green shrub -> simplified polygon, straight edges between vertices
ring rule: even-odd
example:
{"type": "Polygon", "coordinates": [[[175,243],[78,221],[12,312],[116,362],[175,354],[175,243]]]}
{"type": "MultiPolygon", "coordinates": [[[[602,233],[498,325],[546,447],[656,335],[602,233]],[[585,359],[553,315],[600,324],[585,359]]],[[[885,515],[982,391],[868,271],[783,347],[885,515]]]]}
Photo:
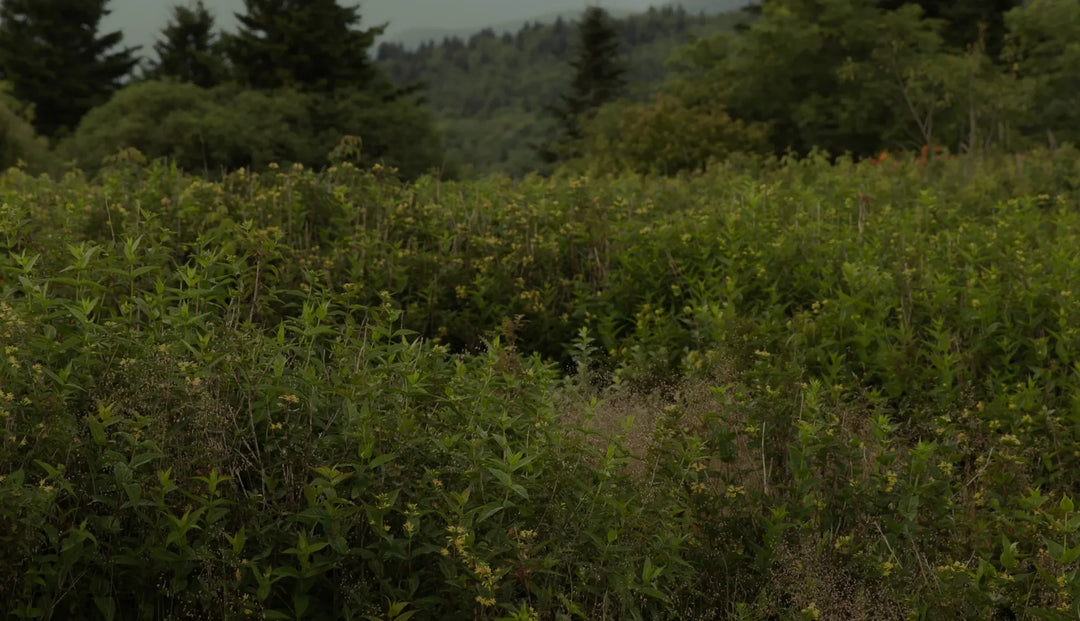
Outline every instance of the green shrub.
{"type": "Polygon", "coordinates": [[[85,170],[96,172],[105,158],[125,148],[136,148],[150,159],[167,158],[186,171],[218,174],[247,166],[263,170],[271,163],[297,163],[316,168],[326,165],[328,155],[345,135],[361,135],[366,146],[358,163],[369,165],[378,162],[398,167],[403,175],[413,177],[439,164],[439,144],[422,109],[408,98],[385,103],[378,97],[363,95],[316,95],[285,91],[252,91],[231,84],[205,89],[191,84],[151,81],[132,85],[116,93],[108,103],[88,112],[75,133],[60,146],[61,151],[85,170]]]}
{"type": "Polygon", "coordinates": [[[0,86],[0,171],[21,164],[32,170],[46,170],[51,164],[47,139],[37,135],[21,104],[7,94],[6,89],[0,86]]]}
{"type": "Polygon", "coordinates": [[[702,171],[710,162],[723,161],[733,154],[763,152],[768,148],[765,129],[734,120],[712,102],[706,105],[689,105],[678,97],[658,95],[655,102],[647,104],[616,103],[605,106],[586,125],[582,160],[587,168],[600,173],[628,171],[644,174],[653,173],[671,175],[684,171],[702,171]]]}

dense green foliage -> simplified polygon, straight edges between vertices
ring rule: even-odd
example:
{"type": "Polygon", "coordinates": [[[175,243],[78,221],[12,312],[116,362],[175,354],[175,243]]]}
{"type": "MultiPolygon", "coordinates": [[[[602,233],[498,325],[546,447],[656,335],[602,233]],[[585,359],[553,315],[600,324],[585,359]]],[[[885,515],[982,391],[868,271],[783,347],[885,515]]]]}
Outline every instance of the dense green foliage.
{"type": "MultiPolygon", "coordinates": [[[[703,37],[678,52],[671,63],[678,76],[664,87],[678,104],[671,109],[683,115],[687,109],[700,125],[704,114],[737,120],[752,132],[765,131],[774,154],[794,153],[805,155],[817,150],[869,159],[883,151],[946,150],[953,153],[982,153],[1075,142],[1079,106],[1075,106],[1074,47],[1080,21],[1080,4],[1075,0],[1040,0],[1009,11],[1002,18],[1007,28],[1000,57],[988,49],[985,38],[959,50],[944,36],[950,23],[926,18],[915,4],[887,11],[871,0],[774,0],[765,4],[756,20],[736,32],[703,37]]],[[[746,144],[745,136],[736,131],[732,145],[703,151],[697,160],[674,166],[655,164],[653,170],[701,167],[716,152],[731,152],[746,144]]],[[[684,143],[686,123],[670,123],[672,145],[684,143]]],[[[616,153],[606,159],[634,161],[629,155],[616,153]]]]}
{"type": "Polygon", "coordinates": [[[877,0],[878,7],[896,10],[907,3],[919,6],[925,18],[944,20],[946,24],[943,35],[947,43],[957,49],[965,49],[983,39],[991,54],[996,56],[1001,50],[1005,31],[1004,15],[1011,10],[1024,4],[1023,0],[916,0],[912,2],[901,0],[877,0]]]}
{"type": "Polygon", "coordinates": [[[234,172],[217,183],[117,160],[93,184],[74,174],[56,181],[10,171],[0,178],[0,432],[0,587],[9,618],[480,618],[993,618],[1073,619],[1080,590],[1080,524],[1074,502],[1078,465],[1080,298],[1073,286],[1078,265],[1077,151],[1069,149],[996,159],[742,161],[678,179],[629,175],[448,183],[425,177],[406,185],[381,170],[234,172]]]}
{"type": "Polygon", "coordinates": [[[704,169],[710,162],[721,162],[743,153],[760,153],[768,150],[767,130],[761,125],[747,125],[731,116],[709,99],[698,100],[660,94],[650,103],[635,104],[624,102],[600,108],[595,116],[583,124],[582,137],[578,145],[580,157],[569,166],[599,174],[623,171],[672,175],[680,172],[704,169]]]}
{"type": "Polygon", "coordinates": [[[1040,104],[1029,108],[1022,125],[1025,134],[1036,135],[1046,134],[1051,142],[1064,141],[1080,144],[1080,4],[1074,0],[1034,0],[1022,9],[1010,13],[1007,17],[1009,36],[1004,57],[1015,64],[1017,74],[1030,83],[1032,100],[1040,104]]]}
{"type": "Polygon", "coordinates": [[[0,171],[24,163],[30,170],[39,171],[47,169],[51,160],[47,142],[44,138],[37,135],[24,106],[7,93],[10,89],[6,83],[0,83],[0,171]]]}
{"type": "Polygon", "coordinates": [[[211,88],[228,78],[228,68],[216,34],[214,16],[200,0],[193,6],[177,5],[173,7],[171,19],[162,32],[162,37],[154,46],[157,58],[147,75],[155,79],[171,78],[206,88],[211,88]]]}
{"type": "MultiPolygon", "coordinates": [[[[170,80],[133,83],[90,111],[52,154],[33,130],[34,98],[0,96],[0,167],[0,236],[0,600],[9,619],[869,619],[1076,619],[1080,614],[1080,325],[1080,150],[1079,0],[932,5],[947,22],[877,0],[771,0],[738,31],[703,36],[673,57],[676,80],[641,79],[678,39],[720,24],[668,10],[613,23],[627,60],[630,96],[575,118],[577,156],[552,173],[455,181],[413,84],[424,79],[443,121],[460,124],[449,140],[486,140],[484,165],[533,167],[516,149],[536,136],[530,122],[562,87],[576,29],[567,22],[406,51],[384,46],[377,64],[364,57],[376,30],[358,31],[359,13],[332,1],[248,0],[243,30],[224,47],[236,81],[203,88],[190,61],[214,47],[206,11],[176,16],[162,50],[178,52],[170,80]],[[83,169],[36,177],[58,155],[83,169]]],[[[5,12],[0,29],[0,62],[13,33],[39,40],[5,12]]],[[[84,18],[83,43],[115,45],[84,18]]],[[[48,96],[84,97],[63,80],[48,96]]]]}
{"type": "Polygon", "coordinates": [[[34,123],[37,131],[49,137],[73,129],[88,110],[106,101],[136,64],[133,48],[117,49],[123,36],[118,32],[98,34],[99,21],[107,14],[107,0],[4,0],[0,5],[0,75],[12,88],[12,94],[18,101],[34,105],[34,123]]]}
{"type": "Polygon", "coordinates": [[[375,94],[343,91],[335,94],[310,94],[291,91],[255,91],[228,84],[205,90],[192,84],[169,82],[144,82],[124,88],[109,103],[90,111],[75,134],[58,147],[61,154],[92,173],[109,157],[126,148],[135,148],[149,159],[169,158],[187,171],[211,173],[212,177],[244,166],[262,169],[272,162],[299,163],[313,168],[328,165],[328,156],[345,136],[362,136],[363,146],[353,155],[355,162],[369,165],[377,162],[399,168],[402,175],[410,178],[443,166],[438,142],[430,136],[431,122],[427,110],[411,97],[400,97],[388,103],[375,94]]]}

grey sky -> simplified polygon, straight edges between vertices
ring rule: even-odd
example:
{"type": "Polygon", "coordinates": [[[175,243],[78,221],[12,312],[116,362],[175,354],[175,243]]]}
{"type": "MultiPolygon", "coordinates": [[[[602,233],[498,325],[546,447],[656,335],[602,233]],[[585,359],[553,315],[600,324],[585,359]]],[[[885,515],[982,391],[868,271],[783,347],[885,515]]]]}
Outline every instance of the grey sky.
{"type": "MultiPolygon", "coordinates": [[[[364,0],[351,3],[360,5],[364,25],[369,26],[390,22],[386,32],[386,39],[395,39],[397,35],[413,30],[434,28],[447,29],[477,28],[540,16],[567,10],[583,9],[590,5],[598,5],[608,9],[645,10],[651,5],[663,5],[665,0],[364,0]]],[[[108,6],[112,12],[102,26],[108,30],[121,29],[128,45],[143,45],[142,54],[151,56],[153,42],[167,21],[172,6],[189,0],[111,0],[108,6]]],[[[204,0],[205,5],[214,11],[222,28],[231,29],[235,24],[234,13],[243,10],[243,0],[204,0]]]]}

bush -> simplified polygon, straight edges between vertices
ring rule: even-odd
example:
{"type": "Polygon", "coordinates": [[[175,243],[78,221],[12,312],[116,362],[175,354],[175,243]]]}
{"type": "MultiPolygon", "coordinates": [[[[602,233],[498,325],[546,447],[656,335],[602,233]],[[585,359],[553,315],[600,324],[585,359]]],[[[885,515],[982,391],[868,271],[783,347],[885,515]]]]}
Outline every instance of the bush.
{"type": "Polygon", "coordinates": [[[22,163],[32,170],[45,170],[51,163],[47,140],[37,135],[21,104],[7,94],[4,89],[0,87],[0,171],[22,163]]]}
{"type": "Polygon", "coordinates": [[[765,130],[757,126],[747,126],[742,122],[731,118],[722,108],[715,105],[689,105],[679,98],[660,94],[652,104],[637,104],[620,102],[604,106],[584,127],[583,154],[584,166],[596,172],[610,172],[629,171],[642,174],[653,173],[672,175],[684,171],[702,170],[712,161],[723,161],[733,154],[748,152],[763,152],[768,149],[765,130]]]}
{"type": "Polygon", "coordinates": [[[323,96],[286,91],[251,91],[231,84],[205,89],[194,85],[164,81],[150,81],[129,86],[116,93],[108,103],[88,112],[74,134],[61,145],[61,151],[85,170],[97,171],[105,158],[125,148],[136,148],[150,159],[168,158],[187,171],[206,171],[216,174],[244,167],[263,169],[272,162],[319,167],[326,165],[328,155],[344,135],[361,135],[366,146],[359,163],[369,165],[377,161],[400,168],[403,175],[415,176],[439,163],[439,142],[432,132],[429,118],[415,102],[405,99],[388,102],[364,94],[323,96]]]}

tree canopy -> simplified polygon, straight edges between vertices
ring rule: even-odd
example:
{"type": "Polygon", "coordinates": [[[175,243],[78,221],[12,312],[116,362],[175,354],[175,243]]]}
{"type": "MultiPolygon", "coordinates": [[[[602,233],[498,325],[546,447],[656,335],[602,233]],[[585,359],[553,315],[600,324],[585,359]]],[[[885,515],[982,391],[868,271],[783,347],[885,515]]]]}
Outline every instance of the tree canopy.
{"type": "Polygon", "coordinates": [[[304,91],[318,91],[329,92],[343,87],[369,88],[381,79],[368,55],[368,51],[383,28],[358,29],[361,19],[358,7],[343,7],[335,0],[245,0],[245,12],[236,14],[241,26],[238,33],[224,37],[224,46],[237,78],[241,83],[254,88],[267,89],[289,87],[304,91]]]}
{"type": "Polygon", "coordinates": [[[99,35],[100,22],[108,13],[106,7],[108,0],[4,0],[0,5],[0,69],[15,98],[33,105],[33,122],[39,132],[49,137],[72,130],[88,110],[107,101],[110,95],[120,87],[138,61],[134,55],[137,48],[121,47],[122,35],[119,31],[99,35]]]}
{"type": "Polygon", "coordinates": [[[171,19],[162,32],[162,38],[153,46],[159,58],[149,73],[152,78],[170,78],[204,87],[215,86],[227,77],[227,69],[214,28],[215,18],[200,0],[193,6],[177,5],[173,7],[171,19]]]}

